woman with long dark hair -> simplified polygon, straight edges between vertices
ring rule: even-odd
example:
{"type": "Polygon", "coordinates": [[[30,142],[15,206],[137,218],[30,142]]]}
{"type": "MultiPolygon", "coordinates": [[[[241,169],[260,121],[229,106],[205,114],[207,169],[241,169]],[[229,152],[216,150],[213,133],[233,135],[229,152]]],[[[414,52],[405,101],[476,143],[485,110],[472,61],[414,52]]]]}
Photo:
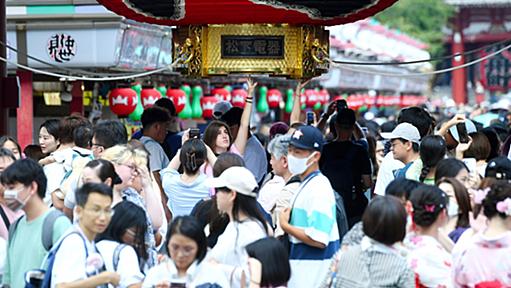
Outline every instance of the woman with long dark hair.
{"type": "Polygon", "coordinates": [[[122,201],[113,208],[114,213],[110,222],[106,230],[96,238],[97,243],[96,245],[105,262],[105,266],[108,271],[117,272],[121,278],[120,283],[118,287],[124,288],[125,287],[140,287],[144,277],[143,272],[144,263],[147,261],[148,256],[145,247],[144,235],[147,228],[147,222],[144,210],[132,202],[126,201],[122,201]]]}
{"type": "Polygon", "coordinates": [[[9,136],[1,136],[0,139],[0,148],[4,148],[10,150],[13,154],[17,160],[21,159],[22,155],[21,153],[22,151],[20,146],[17,141],[13,138],[9,136]]]}
{"type": "Polygon", "coordinates": [[[216,189],[216,203],[219,211],[225,213],[229,216],[229,223],[223,233],[218,239],[218,241],[211,251],[210,258],[222,264],[240,268],[235,274],[236,284],[241,278],[241,271],[247,271],[247,256],[244,249],[247,244],[257,240],[268,236],[269,228],[265,219],[258,207],[256,198],[258,185],[252,173],[247,169],[243,167],[231,167],[226,170],[217,178],[213,178],[211,182],[212,186],[216,189]]]}
{"type": "Polygon", "coordinates": [[[470,226],[470,215],[472,210],[471,206],[470,197],[467,190],[459,181],[454,178],[442,178],[437,182],[437,186],[443,191],[444,191],[449,198],[449,202],[447,212],[449,219],[447,223],[443,228],[453,242],[456,243],[461,236],[470,226]]]}
{"type": "Polygon", "coordinates": [[[169,226],[165,239],[165,243],[168,258],[148,271],[142,287],[203,287],[200,285],[209,284],[205,287],[230,287],[228,281],[223,272],[218,266],[211,263],[205,259],[207,251],[207,244],[206,237],[202,228],[194,217],[190,216],[177,216],[169,226]]]}
{"type": "Polygon", "coordinates": [[[419,169],[420,173],[416,174],[417,178],[411,180],[417,180],[422,183],[434,185],[435,181],[435,177],[436,167],[440,160],[444,159],[446,152],[446,145],[445,141],[442,137],[437,135],[433,136],[430,135],[423,138],[420,145],[419,152],[421,161],[416,161],[417,165],[414,163],[410,169],[419,169]]]}

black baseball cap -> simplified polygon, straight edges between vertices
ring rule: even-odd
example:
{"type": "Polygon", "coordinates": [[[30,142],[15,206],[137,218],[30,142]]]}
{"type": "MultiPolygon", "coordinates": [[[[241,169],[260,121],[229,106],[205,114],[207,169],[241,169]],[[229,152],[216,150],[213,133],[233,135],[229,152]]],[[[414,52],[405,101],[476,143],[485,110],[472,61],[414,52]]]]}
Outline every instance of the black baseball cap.
{"type": "Polygon", "coordinates": [[[485,172],[485,177],[489,177],[498,179],[507,180],[511,180],[511,160],[504,156],[500,156],[495,158],[491,159],[487,165],[485,172]]]}
{"type": "Polygon", "coordinates": [[[292,134],[291,139],[289,144],[299,149],[320,151],[321,153],[324,143],[324,139],[322,134],[318,128],[309,125],[305,125],[300,127],[292,134]]]}

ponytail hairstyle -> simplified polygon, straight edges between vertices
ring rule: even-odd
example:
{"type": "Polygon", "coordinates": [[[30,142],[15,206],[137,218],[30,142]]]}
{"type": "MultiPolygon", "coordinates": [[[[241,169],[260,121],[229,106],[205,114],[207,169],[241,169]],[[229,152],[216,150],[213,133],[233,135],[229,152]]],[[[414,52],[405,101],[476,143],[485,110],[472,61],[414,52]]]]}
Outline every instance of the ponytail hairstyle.
{"type": "Polygon", "coordinates": [[[427,185],[420,186],[411,193],[410,200],[413,206],[413,220],[416,225],[422,227],[427,228],[431,226],[437,219],[441,212],[445,210],[448,203],[448,199],[446,195],[442,190],[435,186],[427,185]]]}
{"type": "Polygon", "coordinates": [[[179,158],[183,166],[185,174],[192,175],[196,174],[199,169],[201,165],[203,165],[206,159],[207,155],[207,150],[205,144],[199,139],[190,139],[185,142],[182,147],[179,158]]]}
{"type": "Polygon", "coordinates": [[[508,181],[502,180],[497,180],[491,187],[486,196],[482,202],[482,206],[484,215],[490,220],[495,217],[499,216],[503,219],[505,219],[511,215],[511,185],[508,181]]]}
{"type": "Polygon", "coordinates": [[[421,142],[419,151],[423,166],[419,179],[420,182],[424,182],[428,174],[432,168],[435,168],[439,161],[443,159],[446,153],[446,145],[445,141],[442,136],[435,135],[431,135],[423,138],[421,142]]]}

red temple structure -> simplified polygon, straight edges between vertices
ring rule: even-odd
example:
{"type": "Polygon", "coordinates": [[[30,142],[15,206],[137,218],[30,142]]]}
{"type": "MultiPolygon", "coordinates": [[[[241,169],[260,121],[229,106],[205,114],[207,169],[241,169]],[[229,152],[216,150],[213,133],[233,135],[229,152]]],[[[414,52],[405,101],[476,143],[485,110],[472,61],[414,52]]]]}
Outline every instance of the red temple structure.
{"type": "MultiPolygon", "coordinates": [[[[467,51],[484,47],[484,46],[501,42],[501,44],[489,47],[477,53],[456,57],[451,60],[453,68],[503,48],[510,43],[504,41],[511,39],[511,0],[446,0],[446,3],[455,6],[456,12],[451,21],[445,40],[446,46],[450,49],[448,54],[462,53],[467,51]]],[[[477,102],[483,101],[485,94],[495,95],[496,91],[507,92],[511,87],[511,49],[471,67],[453,71],[451,80],[452,94],[456,103],[467,103],[467,86],[471,86],[475,91],[477,102]],[[473,85],[467,85],[469,81],[473,85]]]]}

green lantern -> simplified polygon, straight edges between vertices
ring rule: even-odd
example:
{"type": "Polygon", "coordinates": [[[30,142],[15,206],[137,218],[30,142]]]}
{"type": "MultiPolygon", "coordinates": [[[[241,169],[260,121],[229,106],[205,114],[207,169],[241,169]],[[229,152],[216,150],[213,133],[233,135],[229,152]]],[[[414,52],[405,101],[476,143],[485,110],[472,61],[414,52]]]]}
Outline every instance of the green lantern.
{"type": "Polygon", "coordinates": [[[268,88],[265,86],[261,86],[259,90],[259,100],[257,104],[257,112],[262,113],[267,113],[269,110],[269,106],[267,100],[267,96],[268,88]]]}
{"type": "Polygon", "coordinates": [[[285,112],[287,113],[291,113],[293,108],[293,97],[294,93],[293,89],[289,88],[286,92],[287,98],[285,108],[285,112]]]}
{"type": "Polygon", "coordinates": [[[140,121],[142,115],[144,111],[143,105],[142,104],[141,95],[142,85],[139,83],[137,83],[131,87],[137,94],[137,105],[135,109],[129,116],[130,119],[134,121],[140,121]]]}
{"type": "Polygon", "coordinates": [[[179,118],[184,119],[188,119],[192,118],[192,108],[190,104],[190,99],[191,89],[189,85],[183,85],[179,88],[184,91],[186,95],[185,100],[185,108],[178,114],[179,118]]]}
{"type": "Polygon", "coordinates": [[[191,92],[193,96],[192,97],[192,118],[200,118],[202,117],[202,113],[201,102],[200,102],[203,92],[202,87],[199,85],[195,86],[194,86],[191,92]]]}
{"type": "Polygon", "coordinates": [[[315,110],[320,110],[322,107],[321,103],[319,102],[315,104],[313,108],[315,110]]]}
{"type": "Polygon", "coordinates": [[[165,85],[160,85],[155,89],[160,93],[162,97],[166,98],[167,96],[166,97],[167,87],[166,89],[165,85]]]}
{"type": "Polygon", "coordinates": [[[225,89],[231,93],[233,89],[232,86],[228,85],[224,86],[224,88],[225,89]]]}

